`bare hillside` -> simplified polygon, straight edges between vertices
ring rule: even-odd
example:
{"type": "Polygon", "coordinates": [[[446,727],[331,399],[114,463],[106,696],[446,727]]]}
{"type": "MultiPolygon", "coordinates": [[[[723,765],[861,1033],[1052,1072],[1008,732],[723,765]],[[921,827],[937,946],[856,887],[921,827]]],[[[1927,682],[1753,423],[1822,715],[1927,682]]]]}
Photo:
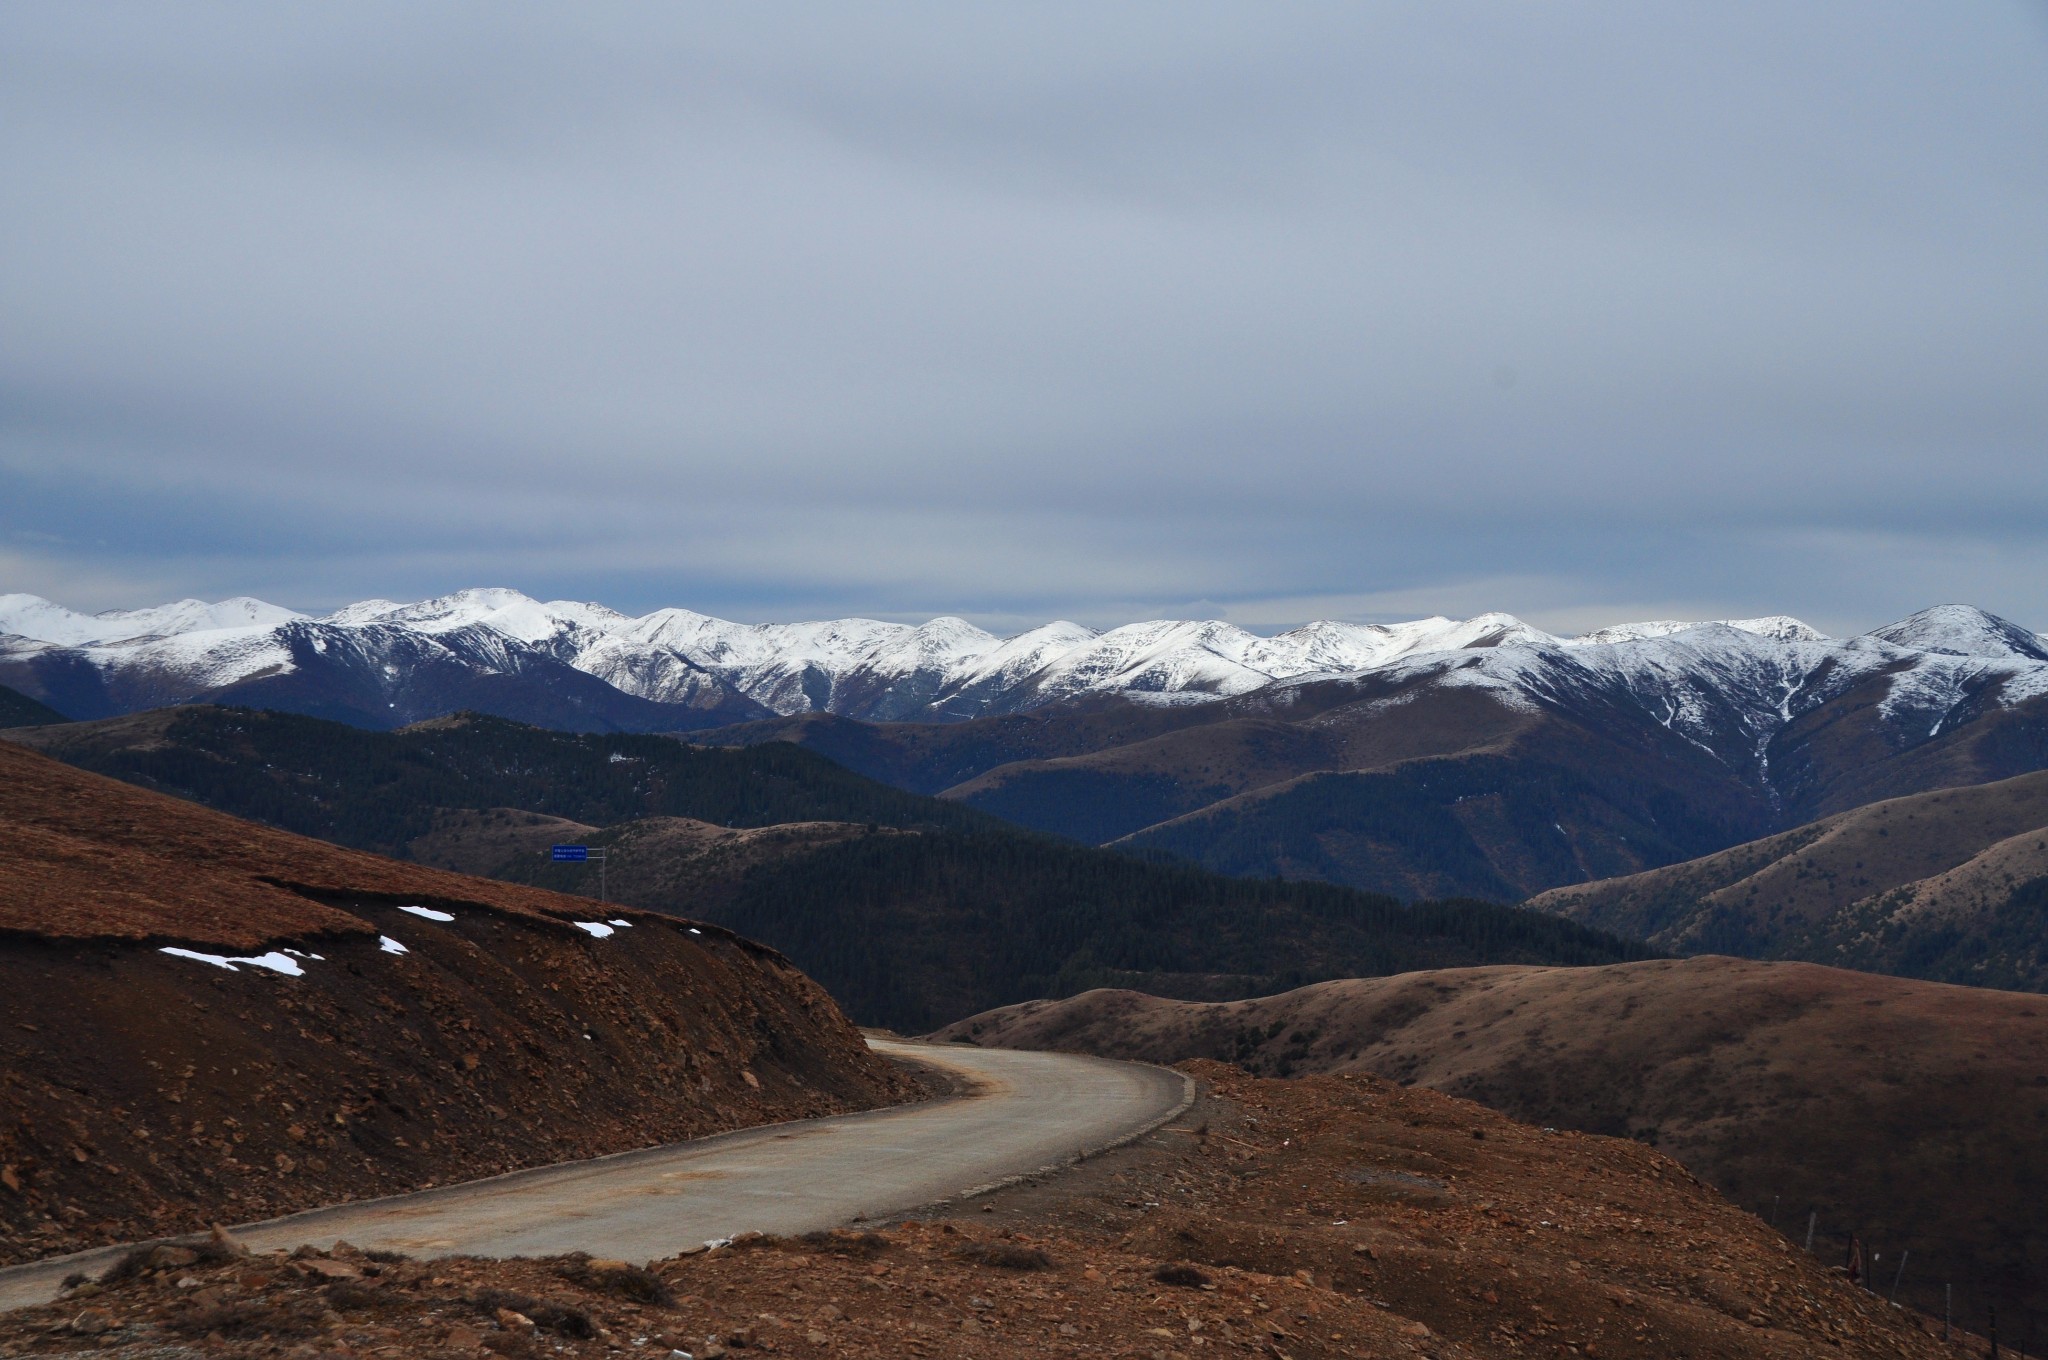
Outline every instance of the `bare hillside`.
{"type": "Polygon", "coordinates": [[[2035,996],[1915,982],[1805,965],[1699,958],[1572,969],[1509,967],[1458,969],[1324,983],[1270,998],[1221,1004],[1171,1002],[1130,992],[1096,991],[1060,1002],[1029,1002],[950,1025],[940,1037],[997,1045],[1075,1050],[1160,1061],[1215,1057],[1266,1074],[1366,1071],[1476,1100],[1528,1122],[1638,1138],[1672,1154],[1734,1201],[1802,1234],[1809,1208],[1831,1250],[1853,1232],[1883,1251],[1913,1250],[1907,1293],[1925,1302],[1947,1278],[2048,1310],[2037,1263],[2048,1256],[2048,1236],[2033,1209],[2048,1198],[2048,1006],[2035,996]]]}
{"type": "Polygon", "coordinates": [[[720,928],[392,861],[280,832],[73,769],[12,745],[0,744],[0,831],[11,849],[0,901],[0,1239],[9,1260],[395,1191],[765,1122],[887,1103],[911,1093],[903,1076],[872,1055],[827,994],[777,954],[720,928]]]}
{"type": "Polygon", "coordinates": [[[1887,800],[1684,863],[1540,894],[1528,905],[1679,952],[1709,950],[1766,958],[1793,958],[1936,980],[2032,991],[2048,989],[2048,773],[2034,773],[1992,783],[1887,800]]]}

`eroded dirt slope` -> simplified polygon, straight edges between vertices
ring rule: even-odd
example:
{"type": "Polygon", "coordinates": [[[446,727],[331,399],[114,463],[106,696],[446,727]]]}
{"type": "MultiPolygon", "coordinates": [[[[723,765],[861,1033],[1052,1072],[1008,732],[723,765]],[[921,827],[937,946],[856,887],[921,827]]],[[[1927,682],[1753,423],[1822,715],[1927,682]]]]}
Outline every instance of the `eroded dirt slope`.
{"type": "Polygon", "coordinates": [[[940,1035],[1003,1046],[1063,1049],[1164,1061],[1200,1056],[1241,1062],[1262,1073],[1367,1072],[1476,1099],[1525,1121],[1652,1141],[1743,1206],[1802,1229],[1810,1209],[1820,1211],[1818,1239],[1834,1250],[1855,1233],[1881,1250],[1914,1252],[1906,1296],[1938,1300],[1940,1282],[2048,1315],[2042,1270],[2048,1244],[2034,1207],[2048,1199],[2048,1010],[2040,997],[1893,979],[1807,965],[1702,958],[1571,969],[1505,967],[1447,970],[1326,983],[1255,1001],[1199,1005],[1110,990],[1007,1008],[949,1026],[940,1035]]]}
{"type": "Polygon", "coordinates": [[[239,821],[0,745],[0,833],[13,849],[0,885],[0,1259],[13,1260],[634,1147],[755,1123],[867,1107],[913,1094],[903,1075],[874,1056],[828,995],[778,954],[720,928],[379,859],[239,821]]]}

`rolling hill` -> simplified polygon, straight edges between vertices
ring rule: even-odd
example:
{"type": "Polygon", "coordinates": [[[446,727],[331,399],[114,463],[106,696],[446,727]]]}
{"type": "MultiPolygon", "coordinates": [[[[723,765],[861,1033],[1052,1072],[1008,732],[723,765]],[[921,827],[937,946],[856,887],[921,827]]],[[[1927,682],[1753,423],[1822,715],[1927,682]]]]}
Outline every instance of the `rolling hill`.
{"type": "Polygon", "coordinates": [[[1684,953],[1708,950],[1759,958],[1801,959],[1904,976],[2028,991],[2048,991],[2048,772],[1883,801],[1704,857],[1647,872],[1554,890],[1527,905],[1684,953]]]}
{"type": "Polygon", "coordinates": [[[1110,990],[1008,1008],[948,1025],[937,1037],[1001,1046],[1050,1048],[1166,1062],[1207,1056],[1271,1075],[1364,1071],[1482,1102],[1528,1123],[1641,1139],[1670,1154],[1726,1195],[1801,1240],[1811,1211],[1825,1258],[1839,1260],[1851,1233],[1892,1261],[1911,1250],[1900,1296],[1939,1310],[1943,1282],[1954,1282],[1958,1297],[2048,1312],[2048,1231],[2035,1212],[2048,1190],[2048,1003],[2035,996],[1882,977],[1809,965],[1707,957],[1578,969],[1476,968],[1323,983],[1282,995],[1222,1004],[1190,1003],[1110,990]]]}

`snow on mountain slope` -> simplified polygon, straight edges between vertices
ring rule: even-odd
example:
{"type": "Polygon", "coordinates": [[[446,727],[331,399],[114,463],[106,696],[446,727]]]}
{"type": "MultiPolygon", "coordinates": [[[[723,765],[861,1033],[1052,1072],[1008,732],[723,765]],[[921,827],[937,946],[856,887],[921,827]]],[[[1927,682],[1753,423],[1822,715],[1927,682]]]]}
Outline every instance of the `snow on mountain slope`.
{"type": "Polygon", "coordinates": [[[479,630],[547,651],[565,661],[633,620],[598,604],[569,601],[539,602],[511,589],[484,588],[465,590],[408,606],[380,600],[345,607],[324,621],[338,626],[393,625],[432,635],[479,630]]]}
{"type": "Polygon", "coordinates": [[[870,720],[959,720],[1100,694],[1197,704],[1272,689],[1282,703],[1289,683],[1349,676],[1489,689],[1511,706],[1623,702],[1718,757],[1766,779],[1771,739],[1801,714],[1874,679],[1883,685],[1877,716],[1913,733],[1935,733],[1984,709],[2048,693],[2048,649],[2035,634],[1978,609],[1945,605],[1851,639],[1832,639],[1785,615],[1697,624],[1668,620],[1617,625],[1573,638],[1555,637],[1504,613],[1370,625],[1321,620],[1268,637],[1216,620],[1151,620],[1102,632],[1060,621],[1002,640],[956,617],[914,625],[861,618],[747,625],[675,608],[632,618],[596,604],[538,601],[510,589],[471,589],[421,602],[362,601],[317,620],[248,598],[86,616],[31,595],[0,596],[0,677],[66,674],[96,676],[113,706],[176,702],[312,666],[374,677],[395,712],[411,671],[511,678],[552,685],[543,662],[569,666],[629,698],[709,713],[827,711],[870,720]]]}
{"type": "Polygon", "coordinates": [[[0,634],[11,634],[44,642],[73,646],[228,629],[268,628],[306,617],[297,612],[244,596],[210,604],[193,598],[155,607],[90,615],[78,613],[31,594],[0,595],[0,634]]]}
{"type": "MultiPolygon", "coordinates": [[[[1708,625],[1696,622],[1659,620],[1609,626],[1568,640],[1569,645],[1589,646],[1661,637],[1708,625]]],[[[1717,625],[1760,636],[1785,641],[1815,642],[1828,640],[1826,635],[1795,618],[1780,615],[1749,619],[1712,621],[1717,625]]]]}
{"type": "MultiPolygon", "coordinates": [[[[1595,641],[1590,637],[1489,648],[1411,654],[1362,673],[1380,687],[1408,690],[1426,684],[1490,690],[1503,705],[1527,711],[1543,705],[1582,713],[1617,704],[1642,713],[1762,787],[1771,784],[1771,744],[1795,719],[1868,684],[1882,685],[1875,713],[1899,733],[1896,745],[1910,745],[1990,706],[2010,706],[2048,693],[2048,665],[2020,655],[1968,656],[1901,646],[1873,634],[1842,640],[1803,637],[1810,628],[1758,630],[1743,623],[1696,624],[1642,637],[1623,629],[1602,630],[1615,640],[1595,641]]],[[[1286,703],[1285,685],[1275,688],[1275,702],[1286,703]]]]}
{"type": "Polygon", "coordinates": [[[2048,651],[2040,636],[2008,620],[1973,607],[1962,605],[1943,605],[1919,612],[1898,622],[1871,631],[1867,636],[1922,651],[1986,658],[2020,658],[2036,661],[2048,661],[2048,651]]]}
{"type": "Polygon", "coordinates": [[[694,692],[707,681],[724,684],[780,715],[830,708],[834,681],[879,654],[902,646],[910,656],[937,645],[943,651],[944,626],[920,642],[914,626],[863,619],[749,626],[671,607],[631,621],[583,650],[571,663],[630,693],[663,702],[679,702],[679,693],[694,692]]]}

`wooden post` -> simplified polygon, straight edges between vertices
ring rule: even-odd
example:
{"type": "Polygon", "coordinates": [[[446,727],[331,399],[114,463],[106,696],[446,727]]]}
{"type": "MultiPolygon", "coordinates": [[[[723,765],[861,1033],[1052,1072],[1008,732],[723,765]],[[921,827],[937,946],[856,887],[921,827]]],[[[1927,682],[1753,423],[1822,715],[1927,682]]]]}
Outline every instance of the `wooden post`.
{"type": "Polygon", "coordinates": [[[1817,1210],[1812,1210],[1809,1216],[1809,1222],[1805,1239],[1805,1249],[1808,1254],[1812,1252],[1815,1229],[1817,1222],[1817,1210]]]}

